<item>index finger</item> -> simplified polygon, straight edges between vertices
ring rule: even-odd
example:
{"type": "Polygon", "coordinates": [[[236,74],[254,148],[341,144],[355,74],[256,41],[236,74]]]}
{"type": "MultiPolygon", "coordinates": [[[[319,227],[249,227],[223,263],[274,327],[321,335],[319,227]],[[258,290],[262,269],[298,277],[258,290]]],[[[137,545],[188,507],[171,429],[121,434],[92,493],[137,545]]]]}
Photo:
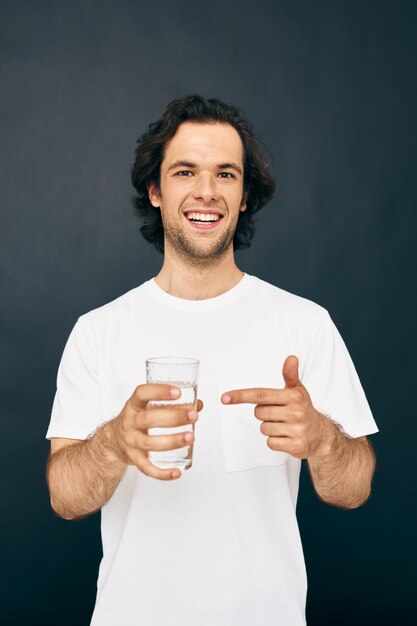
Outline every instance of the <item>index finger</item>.
{"type": "Polygon", "coordinates": [[[132,408],[138,410],[146,408],[147,402],[161,400],[169,400],[171,401],[180,397],[181,393],[179,388],[171,384],[153,383],[148,383],[137,386],[129,400],[131,401],[132,408]]]}
{"type": "Polygon", "coordinates": [[[285,405],[288,403],[288,394],[286,389],[260,388],[246,388],[236,390],[228,391],[222,394],[221,399],[224,404],[236,404],[245,403],[262,404],[285,405]]]}

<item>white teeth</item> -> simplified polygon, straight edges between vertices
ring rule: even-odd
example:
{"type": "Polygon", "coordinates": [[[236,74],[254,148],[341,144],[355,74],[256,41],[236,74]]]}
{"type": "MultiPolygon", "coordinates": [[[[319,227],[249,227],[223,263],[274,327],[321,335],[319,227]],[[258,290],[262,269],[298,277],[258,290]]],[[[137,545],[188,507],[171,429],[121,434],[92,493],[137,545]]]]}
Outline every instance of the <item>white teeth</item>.
{"type": "Polygon", "coordinates": [[[221,218],[218,214],[203,214],[195,212],[191,212],[187,214],[188,219],[192,219],[202,221],[217,221],[221,218]]]}

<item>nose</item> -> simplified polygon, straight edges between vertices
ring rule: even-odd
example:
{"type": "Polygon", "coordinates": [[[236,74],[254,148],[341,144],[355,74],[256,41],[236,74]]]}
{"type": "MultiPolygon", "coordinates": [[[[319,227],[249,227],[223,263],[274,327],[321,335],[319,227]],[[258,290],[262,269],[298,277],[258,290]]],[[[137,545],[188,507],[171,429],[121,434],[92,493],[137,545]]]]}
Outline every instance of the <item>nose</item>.
{"type": "Polygon", "coordinates": [[[206,203],[209,203],[211,201],[218,201],[220,194],[218,189],[216,180],[213,175],[208,172],[202,172],[196,177],[195,186],[192,193],[194,198],[198,200],[202,200],[206,203]]]}

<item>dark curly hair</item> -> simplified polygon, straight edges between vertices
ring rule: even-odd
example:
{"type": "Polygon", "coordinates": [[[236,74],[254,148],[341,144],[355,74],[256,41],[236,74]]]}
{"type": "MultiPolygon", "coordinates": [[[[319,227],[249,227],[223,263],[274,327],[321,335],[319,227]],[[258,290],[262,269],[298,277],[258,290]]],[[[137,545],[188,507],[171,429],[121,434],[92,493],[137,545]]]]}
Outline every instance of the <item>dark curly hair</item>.
{"type": "Polygon", "coordinates": [[[210,123],[217,122],[231,124],[239,134],[243,144],[244,154],[244,171],[243,190],[248,193],[246,210],[240,213],[233,241],[234,249],[249,248],[255,231],[254,215],[274,196],[275,182],[270,172],[267,160],[248,122],[242,115],[239,109],[214,98],[205,98],[199,95],[189,95],[171,101],[160,118],[149,126],[149,130],[137,140],[138,146],[135,152],[136,157],[131,172],[131,179],[138,195],[131,198],[136,215],[143,221],[140,231],[145,239],[153,244],[159,252],[164,253],[164,231],[160,211],[155,209],[150,202],[147,185],[152,181],[160,191],[160,167],[164,157],[164,149],[166,144],[175,134],[179,126],[186,121],[205,122],[210,123]]]}

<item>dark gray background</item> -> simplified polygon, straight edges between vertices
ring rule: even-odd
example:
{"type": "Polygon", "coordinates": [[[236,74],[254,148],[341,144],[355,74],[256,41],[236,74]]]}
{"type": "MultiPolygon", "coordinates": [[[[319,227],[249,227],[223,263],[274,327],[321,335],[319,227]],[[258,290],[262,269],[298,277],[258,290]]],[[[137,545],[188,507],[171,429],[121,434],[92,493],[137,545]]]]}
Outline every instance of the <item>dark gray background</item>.
{"type": "Polygon", "coordinates": [[[0,117],[2,332],[1,348],[2,538],[1,624],[87,625],[93,607],[97,569],[100,556],[99,515],[77,522],[60,521],[50,510],[44,476],[49,444],[44,439],[55,389],[56,372],[65,342],[77,316],[114,298],[158,273],[163,258],[142,239],[130,205],[130,171],[136,139],[161,113],[171,98],[196,92],[240,105],[273,155],[279,195],[260,214],[252,249],[236,253],[239,267],[285,289],[318,302],[329,310],[351,353],[381,432],[371,438],[379,460],[371,500],[359,510],[342,511],[319,502],[313,491],[304,463],[298,511],[309,578],[308,611],[309,625],[411,623],[413,614],[416,507],[415,470],[415,292],[416,128],[416,14],[414,2],[355,1],[309,1],[153,2],[119,0],[71,2],[0,2],[1,90],[0,117]]]}

